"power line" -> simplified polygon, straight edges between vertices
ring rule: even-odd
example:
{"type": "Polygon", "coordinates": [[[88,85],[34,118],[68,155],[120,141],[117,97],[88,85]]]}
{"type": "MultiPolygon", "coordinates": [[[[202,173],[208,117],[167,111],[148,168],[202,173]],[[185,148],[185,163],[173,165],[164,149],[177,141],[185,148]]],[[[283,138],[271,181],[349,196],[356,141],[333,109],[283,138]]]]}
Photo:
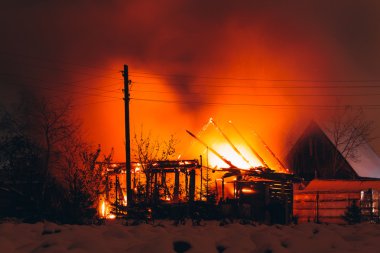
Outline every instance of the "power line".
{"type": "MultiPolygon", "coordinates": [[[[232,93],[219,93],[199,92],[186,92],[187,95],[204,95],[213,96],[211,95],[220,96],[239,96],[260,97],[353,97],[372,96],[380,96],[380,93],[357,94],[254,94],[232,93]]],[[[169,94],[177,94],[179,93],[167,91],[145,90],[133,90],[131,91],[137,92],[148,93],[169,94]]]]}
{"type": "Polygon", "coordinates": [[[117,98],[113,99],[107,100],[102,101],[92,102],[81,104],[75,104],[75,103],[71,106],[74,107],[81,107],[91,105],[100,104],[112,102],[117,101],[123,101],[123,99],[122,98],[116,99],[117,98]]]}
{"type": "Polygon", "coordinates": [[[95,69],[102,70],[106,70],[113,71],[117,73],[121,71],[111,68],[97,66],[80,64],[64,61],[59,59],[55,59],[46,57],[36,56],[28,55],[17,53],[12,53],[4,51],[0,51],[1,56],[2,55],[6,55],[13,58],[14,60],[14,56],[30,59],[41,62],[56,63],[56,64],[69,65],[85,68],[95,69]]]}
{"type": "MultiPolygon", "coordinates": [[[[353,88],[380,88],[380,84],[378,85],[339,85],[329,86],[313,85],[309,85],[299,86],[301,85],[293,86],[295,85],[289,86],[290,85],[284,86],[278,86],[280,85],[273,86],[251,85],[229,84],[220,84],[192,83],[188,86],[191,87],[196,87],[198,86],[203,88],[207,87],[226,88],[239,88],[254,89],[258,88],[273,89],[307,89],[311,88],[316,89],[332,89],[353,88]]],[[[135,82],[133,83],[141,84],[145,84],[160,85],[160,83],[139,82],[135,82]]],[[[174,86],[176,85],[171,85],[174,86]]]]}
{"type": "MultiPolygon", "coordinates": [[[[68,82],[61,82],[54,80],[54,83],[57,83],[63,85],[68,85],[76,87],[81,88],[91,89],[106,92],[116,92],[116,89],[111,90],[107,90],[99,88],[87,86],[80,85],[76,84],[83,81],[84,80],[80,80],[68,82]]],[[[51,83],[51,81],[38,78],[35,77],[22,75],[10,73],[0,73],[0,76],[12,76],[19,77],[22,79],[24,79],[36,81],[47,83],[51,83]]],[[[60,86],[59,88],[61,89],[64,88],[68,88],[60,86]]],[[[115,84],[112,84],[112,86],[115,86],[116,82],[115,84]]]]}
{"type": "MultiPolygon", "coordinates": [[[[119,99],[122,97],[108,96],[102,94],[86,93],[87,92],[74,91],[66,90],[55,87],[49,87],[39,84],[33,84],[33,87],[49,91],[55,92],[59,91],[60,92],[71,94],[76,94],[84,96],[101,97],[106,98],[110,98],[119,99]]],[[[20,83],[10,82],[8,81],[4,83],[7,83],[13,85],[18,84],[20,83]]]]}
{"type": "MultiPolygon", "coordinates": [[[[226,80],[249,81],[272,82],[289,82],[293,83],[297,82],[304,83],[380,83],[380,79],[329,79],[293,79],[271,78],[245,77],[224,77],[218,76],[200,75],[180,74],[168,73],[146,72],[142,72],[134,71],[136,72],[131,72],[130,76],[134,77],[155,78],[184,78],[216,80],[226,80]]],[[[56,59],[37,56],[26,55],[18,53],[11,53],[3,51],[0,51],[0,54],[5,55],[12,56],[16,56],[41,62],[54,63],[64,65],[69,65],[84,68],[104,70],[113,71],[117,73],[121,71],[111,68],[110,68],[80,64],[59,60],[61,59],[56,59]]],[[[101,78],[110,78],[112,79],[123,80],[118,78],[102,75],[95,75],[92,73],[56,68],[37,66],[42,68],[49,69],[64,71],[87,75],[94,76],[101,78]]],[[[24,62],[23,62],[23,64],[29,64],[24,62]]],[[[36,66],[34,63],[33,66],[36,66]]]]}
{"type": "MultiPolygon", "coordinates": [[[[189,92],[186,94],[195,95],[210,95],[233,96],[238,96],[261,97],[334,97],[338,96],[343,97],[351,97],[374,96],[379,96],[380,94],[376,93],[360,94],[264,94],[230,93],[221,93],[199,92],[189,92]]],[[[59,84],[68,85],[76,87],[83,89],[90,89],[105,92],[102,94],[109,93],[119,93],[121,89],[116,89],[108,90],[100,88],[85,86],[81,85],[77,85],[78,82],[87,81],[88,79],[83,80],[79,80],[68,82],[58,82],[59,84]]],[[[7,76],[15,76],[23,78],[21,79],[26,79],[38,81],[47,83],[51,81],[24,75],[18,75],[10,73],[0,73],[0,75],[7,76]]],[[[168,94],[179,94],[174,92],[161,91],[151,90],[133,90],[139,92],[151,93],[168,94]]],[[[60,90],[66,88],[68,88],[60,86],[55,88],[60,90]]],[[[116,83],[105,86],[105,87],[117,85],[119,83],[116,83]]],[[[360,88],[367,87],[374,87],[372,86],[360,86],[360,88]]],[[[301,88],[301,86],[291,87],[294,88],[301,88]]],[[[311,86],[303,87],[304,88],[311,88],[311,86]]],[[[354,88],[359,88],[359,86],[355,86],[354,88]]],[[[214,85],[212,86],[218,87],[222,87],[214,85]]],[[[289,85],[285,87],[290,88],[289,85]]],[[[249,86],[251,88],[257,88],[253,87],[249,86]]],[[[276,88],[280,88],[278,85],[276,88]]],[[[322,88],[319,85],[318,88],[322,88]]],[[[328,88],[334,88],[329,86],[328,88]]],[[[379,85],[375,87],[380,87],[379,85]]],[[[268,88],[273,88],[272,86],[268,88]]]]}
{"type": "MultiPolygon", "coordinates": [[[[47,70],[59,71],[73,73],[82,75],[91,76],[98,78],[111,79],[118,80],[122,81],[122,79],[111,76],[95,74],[93,73],[85,72],[76,70],[60,68],[58,67],[53,67],[49,66],[49,67],[33,64],[23,62],[21,64],[25,65],[39,68],[47,70]]],[[[14,60],[15,63],[20,64],[20,62],[15,62],[14,60]]],[[[9,62],[11,62],[11,60],[6,61],[9,62]]]]}
{"type": "MultiPolygon", "coordinates": [[[[100,97],[107,98],[121,99],[121,97],[108,96],[99,94],[88,93],[75,91],[61,90],[59,91],[62,92],[72,94],[76,94],[84,96],[100,97]]],[[[39,86],[38,84],[38,88],[42,89],[56,92],[57,90],[58,89],[44,86],[39,86]]]]}
{"type": "MultiPolygon", "coordinates": [[[[347,108],[347,106],[331,105],[306,104],[299,104],[295,105],[285,104],[263,104],[241,103],[230,103],[208,102],[193,101],[167,100],[151,99],[141,98],[131,98],[131,100],[139,101],[154,102],[165,103],[188,104],[211,105],[234,106],[243,106],[262,107],[291,108],[303,107],[306,108],[319,108],[324,109],[322,108],[329,109],[342,109],[347,108]]],[[[372,105],[348,105],[354,107],[373,108],[375,109],[380,108],[380,104],[374,104],[372,105]]]]}
{"type": "Polygon", "coordinates": [[[248,81],[272,82],[297,82],[318,83],[379,83],[380,79],[353,79],[341,80],[335,79],[337,80],[319,79],[282,79],[260,78],[251,78],[229,77],[206,76],[191,75],[169,74],[158,74],[142,72],[132,72],[138,75],[130,75],[133,77],[155,78],[166,77],[177,78],[181,77],[186,78],[204,79],[225,80],[248,81]]]}
{"type": "MultiPolygon", "coordinates": [[[[204,75],[196,75],[184,74],[168,73],[146,72],[132,71],[134,72],[130,72],[130,76],[134,77],[155,78],[184,78],[206,79],[213,80],[226,80],[249,81],[274,82],[283,82],[320,83],[380,83],[380,79],[314,79],[294,79],[272,78],[244,77],[227,77],[204,75]]],[[[69,65],[84,68],[103,70],[113,71],[117,73],[121,71],[119,70],[111,68],[83,64],[79,64],[52,58],[37,56],[27,55],[19,53],[0,51],[0,54],[10,56],[14,60],[14,56],[20,57],[26,59],[42,62],[53,63],[64,65],[69,65]]],[[[75,71],[64,69],[56,69],[57,70],[66,71],[78,73],[80,74],[96,76],[104,78],[109,78],[116,79],[113,77],[106,76],[100,75],[95,75],[92,73],[75,71]]]]}

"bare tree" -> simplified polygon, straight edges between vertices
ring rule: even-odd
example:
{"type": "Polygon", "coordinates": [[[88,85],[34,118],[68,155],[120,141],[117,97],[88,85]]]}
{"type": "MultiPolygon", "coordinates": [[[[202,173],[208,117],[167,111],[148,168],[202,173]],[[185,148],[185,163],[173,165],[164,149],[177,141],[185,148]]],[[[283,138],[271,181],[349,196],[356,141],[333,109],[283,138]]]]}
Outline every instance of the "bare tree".
{"type": "Polygon", "coordinates": [[[65,190],[65,205],[64,209],[66,213],[65,215],[68,221],[77,223],[80,222],[84,222],[84,219],[91,219],[95,217],[98,200],[99,192],[105,182],[103,175],[103,168],[95,165],[100,155],[100,146],[95,149],[80,140],[73,137],[64,142],[60,163],[61,171],[63,177],[62,184],[65,190]]]}
{"type": "Polygon", "coordinates": [[[87,203],[94,203],[98,187],[100,174],[95,167],[95,162],[99,155],[100,149],[94,150],[80,138],[80,124],[72,116],[72,108],[68,102],[53,101],[24,95],[20,103],[15,110],[7,111],[2,110],[0,124],[0,165],[6,165],[7,172],[17,177],[18,185],[12,185],[20,188],[36,202],[37,215],[46,218],[50,217],[59,218],[60,209],[77,201],[73,207],[83,205],[87,203]],[[76,200],[72,201],[75,195],[76,200]]]}
{"type": "Polygon", "coordinates": [[[29,94],[22,94],[21,98],[21,102],[17,109],[16,115],[17,115],[16,123],[20,132],[35,143],[41,148],[42,152],[41,156],[43,159],[41,166],[42,184],[41,196],[43,202],[44,200],[49,181],[48,179],[54,177],[54,173],[57,173],[59,169],[57,166],[59,163],[60,156],[64,150],[62,148],[64,142],[71,139],[73,141],[77,137],[80,126],[79,122],[72,118],[72,107],[70,101],[61,100],[57,99],[53,101],[45,98],[38,98],[29,94]]]}
{"type": "Polygon", "coordinates": [[[173,157],[175,153],[175,148],[177,141],[172,134],[166,141],[161,141],[157,139],[152,138],[151,132],[145,135],[142,129],[141,129],[140,133],[135,133],[133,137],[134,145],[134,152],[135,158],[139,163],[142,170],[145,176],[146,181],[145,184],[145,196],[147,200],[151,198],[151,185],[153,177],[153,173],[150,169],[150,165],[155,161],[159,161],[166,160],[173,157]]]}
{"type": "Polygon", "coordinates": [[[359,150],[361,146],[372,140],[373,121],[367,120],[364,115],[362,109],[354,109],[351,107],[347,107],[343,112],[335,113],[327,125],[327,131],[330,136],[332,142],[339,152],[334,152],[331,163],[331,167],[334,176],[340,171],[344,169],[345,160],[350,159],[354,161],[359,161],[360,159],[359,150]]]}

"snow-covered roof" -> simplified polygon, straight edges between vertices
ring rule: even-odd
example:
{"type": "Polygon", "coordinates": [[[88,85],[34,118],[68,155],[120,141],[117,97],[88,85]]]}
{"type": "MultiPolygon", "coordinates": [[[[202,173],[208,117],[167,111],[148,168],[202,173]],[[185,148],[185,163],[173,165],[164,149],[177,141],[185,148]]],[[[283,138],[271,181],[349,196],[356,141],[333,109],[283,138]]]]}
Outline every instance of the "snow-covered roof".
{"type": "Polygon", "coordinates": [[[358,157],[357,161],[356,161],[352,159],[348,158],[347,161],[360,177],[380,178],[380,160],[379,156],[375,153],[371,146],[367,143],[365,143],[358,148],[358,157]]]}
{"type": "Polygon", "coordinates": [[[314,179],[303,189],[302,190],[303,192],[326,191],[336,191],[340,192],[353,191],[359,191],[363,190],[372,189],[380,190],[380,180],[322,180],[314,179]]]}
{"type": "MultiPolygon", "coordinates": [[[[360,177],[375,178],[380,178],[380,157],[375,153],[373,149],[368,143],[364,143],[358,147],[357,151],[357,159],[355,159],[348,157],[346,159],[349,164],[360,177]]],[[[334,146],[333,138],[330,133],[322,128],[320,129],[324,132],[334,146]]],[[[341,153],[340,147],[336,147],[341,153]]]]}

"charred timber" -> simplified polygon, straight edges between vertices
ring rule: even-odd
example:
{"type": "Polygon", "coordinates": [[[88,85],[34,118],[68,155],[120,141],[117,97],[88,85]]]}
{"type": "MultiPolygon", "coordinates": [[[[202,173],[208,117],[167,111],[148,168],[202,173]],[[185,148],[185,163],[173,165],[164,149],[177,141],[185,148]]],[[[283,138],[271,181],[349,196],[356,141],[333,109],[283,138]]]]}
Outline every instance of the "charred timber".
{"type": "Polygon", "coordinates": [[[231,163],[232,162],[228,160],[220,154],[214,149],[208,145],[203,141],[192,133],[190,131],[186,130],[187,133],[203,145],[209,150],[213,153],[224,162],[232,168],[237,168],[236,166],[231,163]]]}
{"type": "Polygon", "coordinates": [[[173,169],[192,168],[200,168],[201,166],[197,159],[193,159],[195,160],[173,160],[155,161],[149,165],[149,168],[152,169],[173,169]]]}

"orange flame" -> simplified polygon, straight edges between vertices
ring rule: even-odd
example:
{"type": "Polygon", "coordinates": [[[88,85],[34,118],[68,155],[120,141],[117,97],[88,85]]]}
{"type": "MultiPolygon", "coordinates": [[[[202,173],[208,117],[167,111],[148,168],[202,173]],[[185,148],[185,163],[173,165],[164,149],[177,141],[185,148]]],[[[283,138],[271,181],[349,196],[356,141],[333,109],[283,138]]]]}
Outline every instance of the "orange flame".
{"type": "Polygon", "coordinates": [[[242,193],[251,194],[255,193],[256,191],[250,188],[243,188],[241,189],[242,193]]]}

